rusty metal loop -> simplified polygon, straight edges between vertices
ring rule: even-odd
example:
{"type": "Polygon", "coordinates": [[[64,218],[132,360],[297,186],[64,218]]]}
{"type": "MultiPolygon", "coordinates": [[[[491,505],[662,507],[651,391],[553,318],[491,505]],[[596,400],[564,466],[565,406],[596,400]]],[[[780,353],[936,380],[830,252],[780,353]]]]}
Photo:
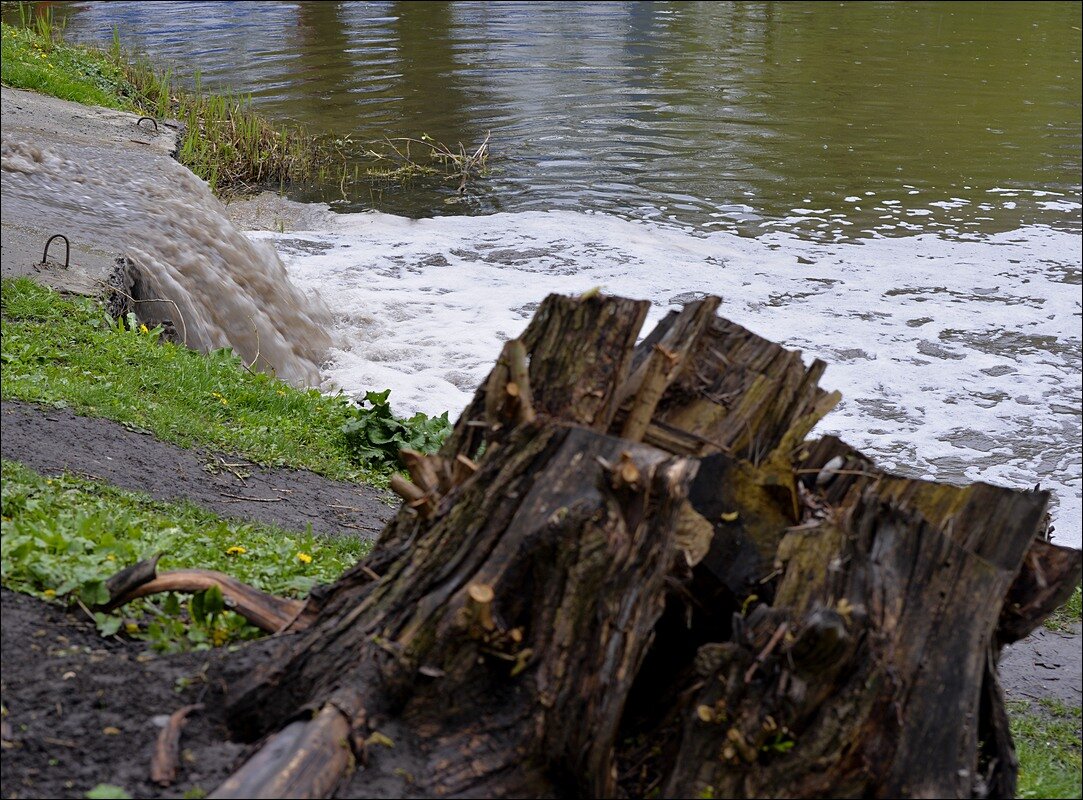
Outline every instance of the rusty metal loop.
{"type": "Polygon", "coordinates": [[[43,266],[47,264],[48,254],[50,246],[54,240],[59,239],[63,240],[65,247],[65,253],[64,268],[68,269],[70,261],[70,243],[67,237],[62,234],[55,234],[48,239],[45,246],[41,263],[43,266]]]}
{"type": "Polygon", "coordinates": [[[154,131],[158,133],[158,125],[156,119],[149,117],[145,116],[139,118],[136,123],[137,128],[143,120],[148,120],[152,122],[154,126],[154,131]]]}

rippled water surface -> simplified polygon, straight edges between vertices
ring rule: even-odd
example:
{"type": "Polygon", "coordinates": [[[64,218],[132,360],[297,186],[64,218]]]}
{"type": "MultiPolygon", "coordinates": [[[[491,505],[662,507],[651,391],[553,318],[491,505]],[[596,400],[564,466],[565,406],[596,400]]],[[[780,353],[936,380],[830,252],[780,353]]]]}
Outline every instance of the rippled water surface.
{"type": "Polygon", "coordinates": [[[70,4],[69,36],[107,44],[116,25],[126,41],[189,76],[199,67],[206,86],[247,93],[266,114],[363,143],[387,137],[429,135],[447,143],[477,144],[491,130],[494,174],[479,185],[466,208],[444,206],[455,186],[414,186],[409,192],[357,185],[343,197],[335,180],[306,194],[356,211],[371,207],[408,215],[586,208],[687,223],[703,228],[798,229],[830,238],[935,230],[953,232],[1004,230],[1035,222],[1080,229],[1080,4],[1076,3],[481,3],[178,3],[112,2],[70,4]]]}
{"type": "Polygon", "coordinates": [[[336,341],[323,378],[351,392],[391,386],[397,409],[459,412],[506,338],[519,332],[544,294],[593,288],[652,300],[654,317],[704,291],[723,295],[722,313],[764,335],[831,363],[822,383],[847,399],[823,424],[901,473],[954,481],[985,480],[1026,488],[1040,481],[1057,494],[1057,540],[1080,543],[1081,426],[1081,3],[333,3],[62,3],[71,38],[108,44],[113,31],[189,80],[198,66],[205,87],[247,93],[265,114],[349,141],[352,155],[382,137],[423,135],[472,147],[491,132],[492,172],[459,198],[452,183],[422,180],[405,187],[338,179],[293,190],[295,199],[325,201],[344,214],[317,231],[270,234],[294,281],[323,295],[334,315],[336,341]]]}

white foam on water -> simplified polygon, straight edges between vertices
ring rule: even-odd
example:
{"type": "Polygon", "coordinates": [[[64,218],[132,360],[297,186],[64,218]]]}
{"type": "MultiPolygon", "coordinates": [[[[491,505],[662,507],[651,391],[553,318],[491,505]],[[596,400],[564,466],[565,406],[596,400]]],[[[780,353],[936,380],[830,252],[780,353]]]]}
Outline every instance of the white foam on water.
{"type": "Polygon", "coordinates": [[[830,364],[820,385],[844,392],[844,402],[820,424],[820,433],[836,433],[887,468],[907,475],[959,482],[979,480],[1015,487],[1041,485],[1054,491],[1055,542],[1080,546],[1081,464],[1081,242],[1078,235],[1036,225],[1004,234],[946,239],[930,234],[842,243],[813,242],[777,230],[755,239],[571,211],[412,220],[379,213],[342,215],[327,232],[251,235],[274,240],[296,284],[319,292],[332,308],[339,345],[324,368],[326,379],[349,393],[388,388],[397,413],[450,411],[454,420],[489,370],[504,340],[523,331],[537,303],[551,292],[574,294],[599,286],[604,292],[652,300],[646,331],[670,308],[706,292],[723,296],[720,313],[760,334],[830,364]]]}

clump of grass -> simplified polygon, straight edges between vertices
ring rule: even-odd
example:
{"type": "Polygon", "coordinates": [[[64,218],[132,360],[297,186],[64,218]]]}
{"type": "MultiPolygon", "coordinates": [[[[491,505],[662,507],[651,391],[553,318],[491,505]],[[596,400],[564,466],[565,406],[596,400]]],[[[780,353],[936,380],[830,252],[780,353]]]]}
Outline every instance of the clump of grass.
{"type": "MultiPolygon", "coordinates": [[[[124,567],[162,552],[161,569],[198,568],[219,570],[275,595],[303,597],[315,582],[331,582],[370,551],[371,544],[351,536],[331,537],[224,519],[189,504],[164,503],[102,483],[69,476],[48,479],[21,465],[3,461],[0,500],[0,580],[8,588],[49,600],[57,600],[89,607],[109,597],[103,583],[124,567]]],[[[111,614],[93,614],[103,635],[123,632],[163,650],[201,648],[261,634],[239,616],[213,605],[203,592],[188,603],[173,595],[136,601],[111,614]]]]}
{"type": "Polygon", "coordinates": [[[1078,625],[1083,619],[1083,591],[1080,586],[1076,586],[1074,592],[1065,604],[1058,609],[1044,621],[1044,626],[1050,630],[1064,632],[1071,630],[1074,625],[1078,625]]]}
{"type": "Polygon", "coordinates": [[[61,28],[55,24],[51,7],[32,14],[20,3],[20,26],[2,25],[3,53],[2,80],[5,85],[27,89],[86,104],[128,110],[160,118],[176,118],[186,125],[177,158],[208,183],[220,195],[234,195],[262,186],[278,185],[312,179],[338,154],[299,127],[274,126],[252,110],[249,97],[204,93],[197,72],[194,91],[181,88],[170,71],[157,68],[144,58],[124,54],[117,31],[108,50],[65,43],[61,28]]]}
{"type": "Polygon", "coordinates": [[[178,159],[210,184],[211,188],[219,194],[238,194],[259,187],[310,180],[317,175],[319,167],[333,156],[331,151],[320,147],[316,138],[308,135],[301,128],[275,126],[251,110],[250,97],[205,93],[197,71],[194,91],[186,91],[176,86],[169,72],[159,72],[143,59],[130,62],[124,73],[136,89],[141,110],[162,117],[175,117],[185,124],[185,133],[179,145],[178,159]]]}
{"type": "Polygon", "coordinates": [[[300,390],[265,374],[249,372],[229,349],[205,355],[159,340],[156,331],[130,330],[109,318],[99,304],[88,298],[66,299],[26,278],[2,281],[0,356],[4,365],[0,387],[3,398],[72,407],[80,413],[104,417],[151,431],[161,439],[184,446],[198,445],[241,455],[261,464],[307,468],[330,477],[386,485],[393,467],[382,460],[368,461],[352,449],[342,428],[356,418],[355,405],[341,395],[325,395],[314,389],[300,390]]]}
{"type": "Polygon", "coordinates": [[[32,24],[22,27],[0,24],[2,32],[2,60],[0,64],[0,77],[4,85],[31,90],[80,103],[120,109],[136,110],[128,98],[132,90],[121,67],[103,54],[65,45],[59,38],[58,30],[51,22],[51,14],[35,18],[32,24]]]}
{"type": "Polygon", "coordinates": [[[1042,699],[1036,708],[1025,701],[1012,701],[1008,703],[1011,730],[1015,743],[1020,764],[1018,794],[1019,798],[1079,798],[1083,792],[1083,781],[1081,777],[1083,745],[1081,741],[1081,711],[1079,707],[1071,708],[1056,700],[1042,699]]]}

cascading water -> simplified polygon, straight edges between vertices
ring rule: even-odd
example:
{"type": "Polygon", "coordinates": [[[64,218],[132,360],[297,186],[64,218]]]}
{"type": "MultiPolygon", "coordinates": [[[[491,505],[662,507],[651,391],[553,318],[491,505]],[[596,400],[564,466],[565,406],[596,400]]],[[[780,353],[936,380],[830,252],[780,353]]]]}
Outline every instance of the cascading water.
{"type": "Polygon", "coordinates": [[[176,162],[163,157],[152,178],[133,165],[92,150],[76,160],[63,151],[4,132],[0,149],[0,166],[4,174],[4,194],[28,202],[48,196],[50,205],[70,211],[73,217],[122,243],[124,253],[137,265],[140,276],[139,308],[142,319],[172,319],[180,338],[189,346],[204,351],[229,347],[248,364],[296,385],[316,385],[320,379],[319,365],[331,344],[330,314],[318,296],[306,294],[290,282],[283,264],[269,243],[249,240],[229,222],[224,205],[212,195],[206,183],[176,162]],[[164,298],[167,302],[145,302],[164,298]]]}

